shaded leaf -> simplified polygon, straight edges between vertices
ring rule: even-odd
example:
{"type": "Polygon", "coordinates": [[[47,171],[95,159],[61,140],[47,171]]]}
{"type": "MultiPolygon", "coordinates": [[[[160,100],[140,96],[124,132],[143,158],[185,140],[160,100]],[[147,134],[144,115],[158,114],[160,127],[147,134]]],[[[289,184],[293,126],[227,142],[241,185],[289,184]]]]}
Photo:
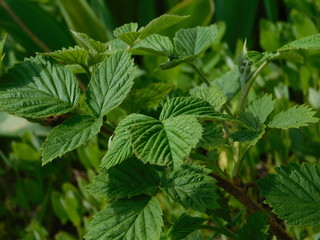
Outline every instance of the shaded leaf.
{"type": "Polygon", "coordinates": [[[260,138],[264,135],[265,131],[265,127],[264,126],[260,129],[252,130],[240,130],[236,132],[231,134],[230,137],[233,141],[243,142],[247,142],[251,145],[255,145],[260,138]]]}
{"type": "Polygon", "coordinates": [[[258,212],[248,217],[248,222],[238,230],[236,240],[246,240],[250,239],[261,240],[267,240],[269,236],[268,231],[269,227],[268,222],[268,217],[262,212],[258,212]]]}

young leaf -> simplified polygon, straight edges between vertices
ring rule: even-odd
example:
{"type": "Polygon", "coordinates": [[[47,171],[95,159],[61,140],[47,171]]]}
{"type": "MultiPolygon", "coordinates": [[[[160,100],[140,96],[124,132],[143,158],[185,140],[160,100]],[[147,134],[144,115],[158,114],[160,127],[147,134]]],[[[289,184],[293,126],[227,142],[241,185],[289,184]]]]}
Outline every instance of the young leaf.
{"type": "Polygon", "coordinates": [[[90,240],[122,239],[151,240],[160,239],[161,229],[163,225],[162,212],[159,201],[154,197],[151,198],[147,197],[141,198],[133,198],[126,200],[120,200],[114,203],[95,215],[89,227],[88,232],[85,236],[85,239],[90,240]]]}
{"type": "Polygon", "coordinates": [[[267,240],[269,236],[268,231],[269,227],[268,222],[268,217],[262,212],[258,212],[253,215],[248,217],[248,221],[242,228],[238,230],[236,240],[246,240],[250,239],[261,240],[267,240]]]}
{"type": "Polygon", "coordinates": [[[102,53],[108,50],[107,45],[99,41],[97,41],[91,38],[87,35],[86,34],[73,31],[71,31],[72,33],[76,38],[76,39],[80,44],[83,47],[87,50],[96,53],[102,53]]]}
{"type": "Polygon", "coordinates": [[[19,116],[35,118],[41,118],[55,115],[59,115],[68,112],[77,104],[80,94],[76,79],[75,78],[70,70],[63,66],[57,65],[45,60],[43,57],[37,56],[17,65],[6,74],[1,77],[0,82],[0,109],[1,109],[15,115],[19,116]]]}
{"type": "Polygon", "coordinates": [[[96,196],[105,198],[109,199],[120,198],[136,196],[142,194],[148,194],[152,195],[157,189],[160,184],[160,178],[157,172],[152,165],[148,164],[144,164],[139,160],[135,158],[131,158],[107,170],[106,168],[101,169],[99,175],[95,177],[95,178],[92,184],[90,184],[88,189],[90,193],[96,196]]]}
{"type": "Polygon", "coordinates": [[[268,124],[268,127],[273,128],[279,128],[283,129],[292,128],[298,128],[300,127],[309,125],[311,123],[315,123],[319,121],[319,119],[315,117],[314,116],[316,112],[314,111],[309,107],[305,105],[300,105],[302,106],[294,106],[285,111],[281,112],[274,117],[272,121],[268,124]]]}
{"type": "Polygon", "coordinates": [[[196,56],[208,48],[212,43],[217,35],[217,28],[214,24],[210,26],[206,27],[201,27],[199,26],[195,28],[183,29],[179,30],[176,34],[175,39],[174,37],[174,42],[176,49],[176,50],[180,57],[196,56]]]}
{"type": "Polygon", "coordinates": [[[211,87],[204,86],[193,88],[190,92],[191,95],[195,97],[199,98],[207,102],[212,106],[213,106],[216,111],[219,111],[224,104],[226,103],[227,99],[224,95],[222,90],[217,86],[215,85],[209,86],[211,87]]]}
{"type": "Polygon", "coordinates": [[[132,50],[133,54],[145,55],[146,54],[155,54],[157,55],[168,56],[173,53],[173,45],[171,41],[168,37],[156,34],[153,34],[149,36],[142,40],[132,47],[132,50]]]}
{"type": "Polygon", "coordinates": [[[182,16],[167,14],[165,14],[161,16],[155,19],[154,19],[146,25],[146,26],[139,29],[140,34],[139,38],[142,39],[143,39],[152,34],[157,34],[166,29],[186,19],[189,16],[182,16]]]}
{"type": "Polygon", "coordinates": [[[199,118],[217,119],[224,120],[232,120],[232,118],[227,115],[216,112],[214,108],[207,102],[201,99],[194,97],[178,97],[169,100],[164,106],[161,112],[159,119],[162,120],[173,117],[180,116],[193,116],[199,118]]]}
{"type": "Polygon", "coordinates": [[[188,235],[196,230],[201,227],[201,225],[208,219],[198,217],[194,217],[184,214],[182,214],[179,218],[169,230],[168,235],[167,233],[167,238],[171,240],[178,240],[185,239],[188,235]]]}
{"type": "Polygon", "coordinates": [[[125,24],[124,25],[117,28],[113,31],[113,35],[116,37],[118,37],[123,34],[132,32],[136,32],[138,28],[138,24],[133,22],[125,24]]]}
{"type": "Polygon", "coordinates": [[[291,164],[285,167],[276,168],[276,174],[272,174],[261,180],[258,183],[260,187],[262,195],[266,198],[265,202],[269,204],[273,207],[273,211],[282,219],[287,221],[288,224],[304,226],[311,226],[319,224],[320,218],[320,166],[304,163],[301,165],[295,164],[291,164]]]}
{"type": "Polygon", "coordinates": [[[213,85],[217,85],[223,92],[229,101],[240,89],[239,71],[237,67],[235,67],[229,71],[219,78],[214,81],[213,84],[213,85]]]}
{"type": "Polygon", "coordinates": [[[283,46],[276,51],[280,52],[286,51],[305,50],[316,50],[320,49],[320,34],[315,34],[317,35],[313,35],[305,37],[287,44],[283,46]]]}
{"type": "Polygon", "coordinates": [[[73,64],[86,65],[87,63],[88,58],[89,54],[87,50],[84,49],[77,46],[73,47],[69,47],[68,49],[64,48],[62,50],[58,50],[53,52],[45,53],[40,53],[40,55],[48,56],[51,57],[57,61],[60,62],[68,64],[73,64]]]}
{"type": "Polygon", "coordinates": [[[217,188],[215,185],[215,181],[212,177],[208,176],[210,170],[201,167],[196,165],[188,164],[184,164],[172,172],[167,176],[163,177],[161,186],[173,200],[181,204],[184,208],[188,209],[191,208],[200,212],[204,212],[208,209],[214,209],[219,208],[217,201],[218,197],[216,193],[217,188]]]}
{"type": "Polygon", "coordinates": [[[164,165],[171,164],[178,165],[182,163],[183,158],[189,154],[192,148],[196,147],[202,133],[202,129],[201,126],[196,119],[190,116],[183,116],[166,119],[161,122],[145,115],[141,120],[140,124],[136,124],[130,131],[130,133],[132,140],[133,149],[137,156],[145,162],[149,162],[153,164],[164,165]]]}
{"type": "Polygon", "coordinates": [[[259,129],[265,121],[274,108],[275,102],[275,100],[272,100],[272,96],[270,95],[263,95],[262,97],[254,101],[245,109],[243,113],[240,114],[240,118],[244,123],[247,126],[255,129],[259,129]]]}
{"type": "Polygon", "coordinates": [[[101,167],[105,168],[109,168],[122,162],[132,155],[132,148],[130,140],[130,136],[129,132],[132,127],[144,120],[144,115],[135,114],[131,114],[122,120],[117,127],[115,131],[115,135],[112,139],[111,143],[107,152],[101,161],[101,167]]]}
{"type": "Polygon", "coordinates": [[[85,143],[99,132],[102,124],[102,119],[96,119],[91,116],[77,115],[66,120],[61,124],[54,128],[49,134],[46,140],[43,144],[41,149],[42,153],[42,163],[43,165],[56,158],[61,156],[67,152],[71,151],[76,148],[85,143]]]}
{"type": "Polygon", "coordinates": [[[129,53],[125,51],[119,51],[109,57],[102,62],[97,66],[93,72],[91,80],[88,87],[87,96],[87,102],[93,114],[98,118],[104,116],[108,112],[119,105],[123,101],[130,90],[133,84],[133,79],[134,65],[129,53]]]}
{"type": "Polygon", "coordinates": [[[148,86],[148,87],[140,89],[136,89],[130,92],[127,97],[123,102],[120,107],[129,112],[138,112],[142,109],[151,108],[158,106],[159,103],[170,93],[173,88],[173,85],[168,83],[153,83],[148,86]]]}

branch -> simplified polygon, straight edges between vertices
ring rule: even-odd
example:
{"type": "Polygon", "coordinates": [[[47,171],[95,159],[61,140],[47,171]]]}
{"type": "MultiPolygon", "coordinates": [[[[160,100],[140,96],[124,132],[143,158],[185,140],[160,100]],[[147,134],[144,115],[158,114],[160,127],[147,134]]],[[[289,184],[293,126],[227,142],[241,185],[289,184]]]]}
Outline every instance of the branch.
{"type": "Polygon", "coordinates": [[[217,185],[224,189],[225,191],[229,193],[242,203],[246,208],[249,214],[253,214],[257,212],[265,212],[267,215],[269,219],[268,220],[270,227],[269,231],[273,234],[280,240],[293,240],[291,236],[287,233],[277,221],[277,218],[270,212],[262,208],[262,206],[257,203],[250,198],[247,194],[247,193],[237,186],[228,180],[213,172],[210,175],[218,181],[217,185]]]}

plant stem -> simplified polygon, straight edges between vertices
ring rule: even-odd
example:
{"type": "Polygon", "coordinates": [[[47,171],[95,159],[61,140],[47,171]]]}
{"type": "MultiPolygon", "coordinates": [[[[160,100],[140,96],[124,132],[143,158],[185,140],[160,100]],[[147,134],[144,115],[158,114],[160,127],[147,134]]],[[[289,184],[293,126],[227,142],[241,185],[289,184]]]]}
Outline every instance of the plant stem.
{"type": "Polygon", "coordinates": [[[246,85],[245,88],[242,93],[239,105],[237,112],[238,113],[244,108],[249,91],[251,88],[255,80],[260,73],[270,62],[269,60],[265,60],[256,70],[246,85]]]}
{"type": "Polygon", "coordinates": [[[286,232],[278,222],[278,221],[277,217],[257,203],[251,199],[252,198],[247,195],[247,193],[237,186],[228,180],[213,172],[210,175],[218,181],[217,185],[219,186],[238,200],[245,206],[249,214],[253,214],[257,212],[265,212],[268,217],[268,222],[270,226],[269,231],[270,232],[276,236],[279,240],[293,240],[291,236],[286,232]]]}
{"type": "Polygon", "coordinates": [[[103,126],[109,130],[113,132],[114,132],[115,128],[108,123],[107,121],[103,121],[103,126]]]}
{"type": "Polygon", "coordinates": [[[190,63],[190,65],[193,69],[199,76],[204,83],[205,83],[209,88],[211,85],[209,81],[202,71],[197,67],[195,63],[190,63]]]}
{"type": "Polygon", "coordinates": [[[232,175],[236,177],[239,176],[242,164],[243,164],[245,157],[249,151],[252,147],[252,145],[249,145],[246,149],[244,153],[242,154],[241,158],[237,161],[234,169],[234,174],[232,175]]]}

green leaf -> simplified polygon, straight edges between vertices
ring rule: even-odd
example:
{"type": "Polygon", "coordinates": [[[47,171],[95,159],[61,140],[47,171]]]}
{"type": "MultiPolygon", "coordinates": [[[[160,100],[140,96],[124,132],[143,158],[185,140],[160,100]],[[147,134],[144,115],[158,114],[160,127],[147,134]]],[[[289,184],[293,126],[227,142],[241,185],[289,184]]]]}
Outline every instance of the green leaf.
{"type": "Polygon", "coordinates": [[[97,117],[102,117],[111,110],[119,105],[124,100],[126,96],[129,92],[133,84],[134,72],[135,67],[132,59],[129,53],[125,51],[119,51],[106,59],[97,66],[94,70],[92,74],[92,78],[89,84],[87,94],[87,102],[93,114],[97,117]]]}
{"type": "Polygon", "coordinates": [[[102,53],[108,50],[107,46],[108,45],[96,40],[95,40],[91,38],[87,35],[83,33],[72,31],[71,30],[72,34],[76,37],[76,39],[82,47],[89,51],[96,53],[102,53]]]}
{"type": "Polygon", "coordinates": [[[173,240],[178,240],[185,239],[188,235],[201,227],[202,225],[207,219],[198,217],[193,217],[186,214],[182,214],[170,229],[167,235],[168,239],[173,240]]]}
{"type": "Polygon", "coordinates": [[[159,121],[148,116],[140,115],[141,119],[140,124],[137,124],[129,131],[132,138],[132,143],[135,154],[145,162],[149,162],[153,164],[162,165],[172,164],[177,165],[181,164],[184,157],[185,157],[190,153],[191,149],[195,147],[201,137],[202,131],[201,126],[195,118],[188,116],[175,117],[159,121]]]}
{"type": "Polygon", "coordinates": [[[229,116],[215,111],[215,109],[208,103],[198,98],[194,97],[178,97],[176,98],[170,99],[164,106],[160,115],[159,119],[162,120],[173,117],[180,116],[193,116],[199,118],[217,119],[224,120],[233,120],[229,116]]]}
{"type": "Polygon", "coordinates": [[[320,220],[320,166],[305,163],[300,165],[296,164],[291,164],[285,167],[276,168],[276,174],[272,174],[261,180],[258,183],[260,187],[262,195],[266,198],[265,202],[269,204],[273,207],[273,211],[282,219],[286,221],[288,224],[304,226],[311,226],[319,224],[320,220]]]}
{"type": "Polygon", "coordinates": [[[312,123],[316,123],[320,120],[314,116],[316,112],[314,111],[309,107],[305,105],[300,105],[302,106],[296,106],[292,107],[285,111],[278,113],[268,125],[268,127],[273,128],[279,128],[283,129],[292,128],[298,128],[303,126],[307,126],[312,123]]]}
{"type": "Polygon", "coordinates": [[[175,170],[171,172],[168,176],[164,176],[162,180],[162,187],[173,200],[181,204],[184,208],[188,209],[191,208],[200,212],[204,212],[208,209],[215,209],[219,207],[217,201],[218,197],[216,193],[217,188],[215,185],[216,181],[211,177],[207,175],[212,171],[199,166],[190,164],[184,164],[175,170]]]}
{"type": "Polygon", "coordinates": [[[257,51],[247,51],[246,57],[247,57],[249,61],[256,65],[257,65],[264,61],[266,56],[264,54],[257,51]]]}
{"type": "Polygon", "coordinates": [[[141,199],[137,198],[125,200],[120,200],[114,203],[95,215],[94,218],[89,227],[87,235],[85,235],[85,239],[90,240],[134,239],[137,240],[151,240],[160,239],[160,235],[163,224],[161,207],[159,202],[155,197],[149,198],[146,197],[141,199]]]}
{"type": "Polygon", "coordinates": [[[168,56],[173,53],[173,45],[171,41],[168,37],[157,34],[153,34],[138,42],[132,49],[133,54],[139,55],[152,54],[166,56],[168,56]]]}
{"type": "Polygon", "coordinates": [[[224,95],[223,91],[217,86],[215,85],[209,86],[211,87],[204,86],[193,88],[190,92],[191,95],[195,97],[199,98],[207,102],[212,106],[213,106],[216,111],[219,111],[224,104],[226,103],[227,99],[224,95]]]}
{"type": "Polygon", "coordinates": [[[224,143],[225,141],[225,139],[223,137],[222,125],[215,125],[212,123],[206,123],[208,124],[203,124],[203,128],[204,130],[201,138],[198,144],[201,147],[205,149],[209,149],[210,150],[218,147],[224,143]]]}
{"type": "Polygon", "coordinates": [[[270,95],[263,95],[262,97],[254,101],[245,109],[243,113],[240,113],[240,120],[244,122],[245,125],[252,128],[257,129],[261,128],[261,127],[266,120],[270,113],[274,110],[275,100],[272,100],[272,96],[270,95]]]}
{"type": "Polygon", "coordinates": [[[43,165],[56,158],[61,156],[67,152],[71,151],[85,143],[99,132],[102,124],[102,119],[96,119],[90,116],[81,115],[77,115],[71,117],[53,129],[49,134],[46,140],[43,144],[41,149],[42,153],[42,163],[43,165]]]}
{"type": "Polygon", "coordinates": [[[174,58],[166,62],[161,64],[158,68],[160,70],[165,70],[173,68],[183,63],[193,62],[192,61],[197,57],[195,56],[190,56],[182,58],[175,59],[177,58],[174,58]]]}
{"type": "Polygon", "coordinates": [[[124,25],[117,28],[113,31],[113,35],[116,37],[118,37],[123,34],[132,32],[136,32],[138,28],[138,24],[133,22],[125,24],[124,25]]]}
{"type": "Polygon", "coordinates": [[[107,152],[101,161],[101,167],[105,168],[109,168],[113,166],[122,162],[132,155],[132,148],[130,140],[131,139],[130,134],[130,129],[137,124],[139,125],[145,119],[144,115],[135,114],[131,114],[122,120],[117,127],[115,131],[115,135],[112,139],[111,143],[107,152]]]}
{"type": "Polygon", "coordinates": [[[176,50],[180,57],[196,56],[208,48],[212,43],[217,35],[217,28],[214,24],[210,26],[206,27],[201,27],[199,26],[195,28],[183,29],[179,30],[176,34],[175,39],[174,37],[174,42],[176,49],[176,50]]]}
{"type": "Polygon", "coordinates": [[[174,25],[179,23],[187,18],[189,16],[181,16],[168,14],[164,14],[164,15],[154,19],[146,25],[146,26],[139,29],[140,34],[139,38],[142,39],[143,39],[152,34],[157,34],[166,29],[174,25]]]}
{"type": "Polygon", "coordinates": [[[233,97],[234,97],[236,93],[240,90],[240,84],[238,67],[235,67],[229,71],[213,82],[213,85],[217,85],[222,90],[224,94],[227,98],[229,100],[233,97]]]}
{"type": "Polygon", "coordinates": [[[92,184],[89,185],[89,192],[97,197],[101,197],[109,199],[120,198],[136,196],[142,194],[147,194],[152,195],[157,189],[160,184],[160,178],[157,172],[154,167],[149,164],[144,164],[139,160],[135,158],[131,158],[109,169],[102,168],[98,176],[96,176],[92,184]]]}
{"type": "Polygon", "coordinates": [[[148,86],[148,87],[140,89],[136,89],[130,92],[128,96],[121,105],[121,108],[128,111],[129,112],[137,112],[142,109],[151,108],[158,106],[161,101],[163,101],[166,96],[170,93],[173,88],[173,85],[168,83],[153,83],[148,86]]]}
{"type": "Polygon", "coordinates": [[[84,49],[77,46],[73,47],[69,47],[68,49],[64,48],[62,50],[58,50],[53,52],[45,53],[39,53],[39,55],[42,55],[51,57],[57,61],[60,62],[68,64],[73,64],[86,65],[87,63],[88,58],[89,54],[87,50],[84,49]]]}
{"type": "Polygon", "coordinates": [[[269,236],[268,231],[269,227],[268,222],[268,217],[262,212],[258,212],[248,217],[248,221],[243,227],[238,230],[236,240],[246,240],[250,239],[261,240],[267,240],[269,236]]]}
{"type": "Polygon", "coordinates": [[[62,114],[71,111],[73,107],[77,104],[80,94],[76,79],[75,78],[70,70],[63,66],[57,65],[45,60],[43,57],[38,56],[16,65],[6,74],[1,77],[0,82],[0,109],[6,111],[15,115],[34,118],[39,118],[62,114]]]}
{"type": "Polygon", "coordinates": [[[317,35],[313,35],[305,37],[287,44],[281,47],[276,51],[280,52],[287,51],[306,50],[316,50],[320,49],[320,34],[315,34],[317,35]]]}
{"type": "Polygon", "coordinates": [[[280,52],[279,55],[276,55],[275,53],[274,59],[282,59],[294,62],[303,63],[304,63],[304,57],[297,52],[295,51],[289,51],[291,52],[283,51],[285,52],[280,52]]]}
{"type": "Polygon", "coordinates": [[[251,145],[254,145],[261,139],[265,132],[265,128],[263,125],[260,129],[250,130],[240,130],[236,132],[231,134],[230,137],[233,141],[243,142],[247,142],[251,145]]]}

